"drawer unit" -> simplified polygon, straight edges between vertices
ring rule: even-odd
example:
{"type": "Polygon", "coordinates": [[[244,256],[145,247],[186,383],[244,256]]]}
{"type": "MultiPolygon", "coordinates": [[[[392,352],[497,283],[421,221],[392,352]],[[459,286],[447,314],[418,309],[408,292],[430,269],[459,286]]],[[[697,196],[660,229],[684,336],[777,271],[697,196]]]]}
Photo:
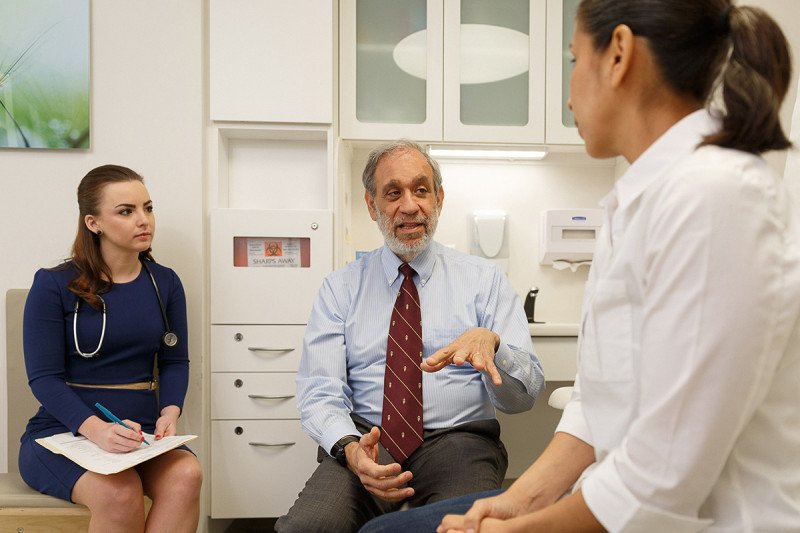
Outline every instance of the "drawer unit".
{"type": "Polygon", "coordinates": [[[213,373],[211,377],[211,415],[213,420],[262,419],[299,419],[295,396],[295,373],[272,373],[233,372],[229,373],[213,373]]]}
{"type": "Polygon", "coordinates": [[[318,289],[332,267],[332,213],[328,210],[279,211],[246,209],[216,209],[211,211],[211,303],[210,347],[211,453],[211,518],[236,518],[277,517],[286,513],[316,467],[316,443],[302,431],[297,408],[295,378],[301,357],[305,325],[318,289]]]}
{"type": "Polygon", "coordinates": [[[276,517],[285,514],[293,503],[305,482],[317,466],[316,458],[317,446],[302,430],[298,420],[212,421],[212,457],[211,466],[212,518],[233,518],[276,517]]]}
{"type": "Polygon", "coordinates": [[[249,371],[262,372],[293,372],[297,370],[302,352],[303,335],[305,330],[305,325],[212,325],[211,330],[211,372],[249,371]]]}

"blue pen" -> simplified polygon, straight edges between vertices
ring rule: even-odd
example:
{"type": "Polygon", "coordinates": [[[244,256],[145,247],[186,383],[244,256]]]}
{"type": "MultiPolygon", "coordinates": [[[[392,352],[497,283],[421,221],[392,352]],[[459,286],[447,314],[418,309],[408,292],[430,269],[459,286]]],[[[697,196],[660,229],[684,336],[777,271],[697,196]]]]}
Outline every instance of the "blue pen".
{"type": "MultiPolygon", "coordinates": [[[[126,424],[106,408],[99,403],[95,403],[95,407],[96,407],[109,419],[113,422],[122,425],[122,426],[132,430],[132,428],[126,424]]],[[[143,437],[143,441],[147,446],[151,445],[143,437]]]]}

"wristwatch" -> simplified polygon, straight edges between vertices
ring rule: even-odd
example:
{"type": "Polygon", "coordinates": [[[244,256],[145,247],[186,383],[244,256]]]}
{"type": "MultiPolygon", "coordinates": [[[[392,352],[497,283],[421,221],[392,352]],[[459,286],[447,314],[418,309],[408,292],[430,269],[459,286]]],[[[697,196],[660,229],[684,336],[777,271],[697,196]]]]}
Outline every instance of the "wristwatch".
{"type": "Polygon", "coordinates": [[[349,444],[355,442],[359,442],[360,438],[354,435],[346,435],[337,441],[331,448],[330,455],[335,458],[337,462],[343,466],[347,466],[347,463],[345,451],[345,447],[349,444]]]}

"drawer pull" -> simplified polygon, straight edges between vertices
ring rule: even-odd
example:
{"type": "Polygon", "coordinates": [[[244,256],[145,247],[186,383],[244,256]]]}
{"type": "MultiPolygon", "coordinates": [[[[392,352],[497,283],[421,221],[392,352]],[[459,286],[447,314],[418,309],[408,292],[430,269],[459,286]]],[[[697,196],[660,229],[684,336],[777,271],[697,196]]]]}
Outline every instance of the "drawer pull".
{"type": "Polygon", "coordinates": [[[252,399],[282,400],[289,399],[296,397],[294,395],[266,395],[252,394],[248,394],[248,397],[252,399]]]}
{"type": "Polygon", "coordinates": [[[248,347],[248,350],[252,352],[290,352],[296,349],[292,347],[277,347],[273,348],[267,347],[248,347]]]}
{"type": "Polygon", "coordinates": [[[292,446],[296,444],[295,442],[290,442],[285,442],[270,443],[260,442],[249,442],[248,445],[256,447],[285,447],[292,446]]]}

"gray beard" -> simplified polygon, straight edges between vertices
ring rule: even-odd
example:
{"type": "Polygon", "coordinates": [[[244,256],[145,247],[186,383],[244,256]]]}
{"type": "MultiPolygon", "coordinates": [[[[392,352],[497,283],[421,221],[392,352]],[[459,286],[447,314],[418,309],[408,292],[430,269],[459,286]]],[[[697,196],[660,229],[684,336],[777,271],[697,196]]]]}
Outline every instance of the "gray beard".
{"type": "Polygon", "coordinates": [[[413,244],[404,241],[396,236],[394,231],[395,229],[393,221],[383,216],[383,214],[380,210],[376,210],[377,215],[376,219],[379,228],[385,240],[386,245],[398,256],[405,260],[410,261],[429,246],[436,229],[438,222],[438,209],[433,211],[430,216],[419,215],[411,219],[400,219],[406,222],[411,221],[424,224],[425,230],[424,234],[420,240],[413,244]]]}

